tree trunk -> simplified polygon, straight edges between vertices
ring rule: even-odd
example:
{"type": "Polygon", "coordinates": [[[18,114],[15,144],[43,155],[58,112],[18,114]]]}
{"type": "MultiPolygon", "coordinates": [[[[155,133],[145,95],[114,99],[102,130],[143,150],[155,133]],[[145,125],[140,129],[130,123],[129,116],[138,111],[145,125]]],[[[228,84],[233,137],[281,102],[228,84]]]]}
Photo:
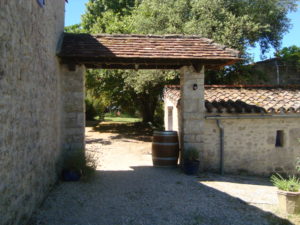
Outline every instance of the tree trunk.
{"type": "Polygon", "coordinates": [[[158,99],[157,96],[152,96],[148,94],[141,94],[140,99],[139,97],[140,107],[140,111],[142,115],[143,123],[147,123],[149,122],[153,123],[155,110],[156,108],[158,99]]]}

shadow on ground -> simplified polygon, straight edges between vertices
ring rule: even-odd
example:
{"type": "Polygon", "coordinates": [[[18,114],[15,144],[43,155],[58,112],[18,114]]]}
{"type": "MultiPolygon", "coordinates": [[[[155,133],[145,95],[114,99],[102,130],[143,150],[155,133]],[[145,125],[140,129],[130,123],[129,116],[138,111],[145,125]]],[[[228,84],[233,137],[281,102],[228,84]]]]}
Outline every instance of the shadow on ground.
{"type": "Polygon", "coordinates": [[[77,183],[63,183],[54,190],[33,218],[29,225],[106,225],[291,225],[292,223],[273,214],[262,210],[245,202],[238,198],[233,197],[223,192],[199,183],[199,178],[184,175],[177,169],[167,169],[148,167],[132,167],[130,171],[97,171],[93,180],[88,183],[79,182],[77,183]]]}
{"type": "Polygon", "coordinates": [[[102,133],[111,133],[118,134],[111,139],[121,139],[125,138],[137,140],[141,141],[150,142],[152,141],[152,137],[153,131],[149,126],[139,122],[135,123],[117,123],[115,122],[111,123],[107,122],[103,122],[93,126],[93,130],[102,133]]]}
{"type": "Polygon", "coordinates": [[[111,143],[111,141],[104,140],[103,138],[99,138],[97,139],[90,139],[86,140],[86,144],[101,143],[103,145],[110,145],[111,143]]]}

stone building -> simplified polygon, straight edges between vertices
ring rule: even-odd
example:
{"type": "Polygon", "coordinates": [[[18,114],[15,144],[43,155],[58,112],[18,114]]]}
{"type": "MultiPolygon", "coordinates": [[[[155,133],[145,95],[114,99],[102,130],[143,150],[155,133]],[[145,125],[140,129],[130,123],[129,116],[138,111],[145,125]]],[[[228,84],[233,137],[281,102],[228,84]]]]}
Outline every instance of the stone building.
{"type": "MultiPolygon", "coordinates": [[[[65,0],[42,1],[32,0],[21,1],[17,0],[0,0],[0,7],[0,225],[13,224],[20,225],[25,224],[35,208],[41,203],[47,193],[56,182],[58,177],[63,152],[62,149],[84,149],[84,106],[83,77],[73,72],[69,74],[69,69],[60,63],[57,53],[64,29],[64,20],[65,0]]],[[[83,71],[83,67],[78,67],[76,72],[83,71]]]]}
{"type": "Polygon", "coordinates": [[[252,80],[252,83],[258,84],[275,85],[287,85],[300,84],[300,71],[296,64],[291,62],[287,62],[279,58],[274,58],[266,60],[258,62],[257,62],[253,65],[253,69],[258,71],[261,74],[256,79],[252,80]]]}
{"type": "MultiPolygon", "coordinates": [[[[0,0],[0,138],[0,225],[25,224],[34,210],[38,206],[59,177],[63,159],[76,152],[84,152],[85,143],[84,134],[85,121],[84,92],[84,75],[86,68],[131,69],[181,69],[181,85],[183,104],[182,116],[184,120],[186,144],[202,148],[201,141],[193,139],[194,135],[188,130],[194,122],[204,123],[204,116],[203,93],[204,67],[217,67],[232,64],[239,60],[238,52],[215,43],[208,39],[198,37],[170,36],[114,35],[64,34],[64,8],[65,0],[28,0],[24,1],[14,0],[0,0]],[[193,86],[197,86],[198,92],[193,91],[193,86]]],[[[196,132],[203,132],[203,126],[198,126],[196,132]]]]}
{"type": "Polygon", "coordinates": [[[182,106],[182,95],[178,86],[169,86],[165,88],[164,96],[165,108],[165,126],[166,130],[175,130],[181,132],[181,140],[188,141],[198,141],[204,147],[200,148],[201,163],[202,170],[211,171],[220,171],[223,173],[243,173],[261,175],[268,175],[275,172],[295,173],[295,165],[297,157],[300,157],[299,139],[300,137],[300,90],[299,86],[285,88],[257,86],[213,86],[205,86],[204,96],[205,102],[199,102],[203,107],[204,119],[202,123],[197,122],[192,124],[188,127],[182,128],[181,110],[182,106]],[[193,134],[186,138],[184,129],[188,129],[193,134]],[[200,133],[199,127],[203,128],[200,133]]]}

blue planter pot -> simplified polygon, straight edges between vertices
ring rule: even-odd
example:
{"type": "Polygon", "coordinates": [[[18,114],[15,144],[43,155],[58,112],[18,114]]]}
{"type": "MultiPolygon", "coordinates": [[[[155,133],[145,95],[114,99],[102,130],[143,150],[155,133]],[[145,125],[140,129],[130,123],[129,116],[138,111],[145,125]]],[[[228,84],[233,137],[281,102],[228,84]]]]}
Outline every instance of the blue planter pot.
{"type": "Polygon", "coordinates": [[[64,169],[62,172],[62,180],[65,181],[79,181],[81,177],[81,175],[82,175],[80,171],[76,170],[70,170],[64,169]]]}
{"type": "Polygon", "coordinates": [[[198,173],[199,167],[199,161],[197,160],[184,160],[183,167],[184,173],[188,175],[196,175],[198,173]]]}

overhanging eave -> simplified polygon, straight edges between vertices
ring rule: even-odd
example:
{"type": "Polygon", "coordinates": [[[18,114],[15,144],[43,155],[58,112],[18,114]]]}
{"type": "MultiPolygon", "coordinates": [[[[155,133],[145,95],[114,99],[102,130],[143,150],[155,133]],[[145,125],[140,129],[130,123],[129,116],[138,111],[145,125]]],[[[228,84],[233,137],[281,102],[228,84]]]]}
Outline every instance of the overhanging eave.
{"type": "Polygon", "coordinates": [[[183,58],[185,59],[175,58],[122,58],[118,57],[118,58],[114,57],[110,58],[110,57],[105,58],[101,57],[92,57],[64,56],[60,56],[62,64],[82,64],[89,68],[117,69],[178,69],[183,66],[200,65],[204,65],[208,68],[219,68],[224,66],[233,64],[240,60],[235,58],[219,59],[218,58],[214,59],[198,59],[190,58],[192,59],[183,58]]]}

